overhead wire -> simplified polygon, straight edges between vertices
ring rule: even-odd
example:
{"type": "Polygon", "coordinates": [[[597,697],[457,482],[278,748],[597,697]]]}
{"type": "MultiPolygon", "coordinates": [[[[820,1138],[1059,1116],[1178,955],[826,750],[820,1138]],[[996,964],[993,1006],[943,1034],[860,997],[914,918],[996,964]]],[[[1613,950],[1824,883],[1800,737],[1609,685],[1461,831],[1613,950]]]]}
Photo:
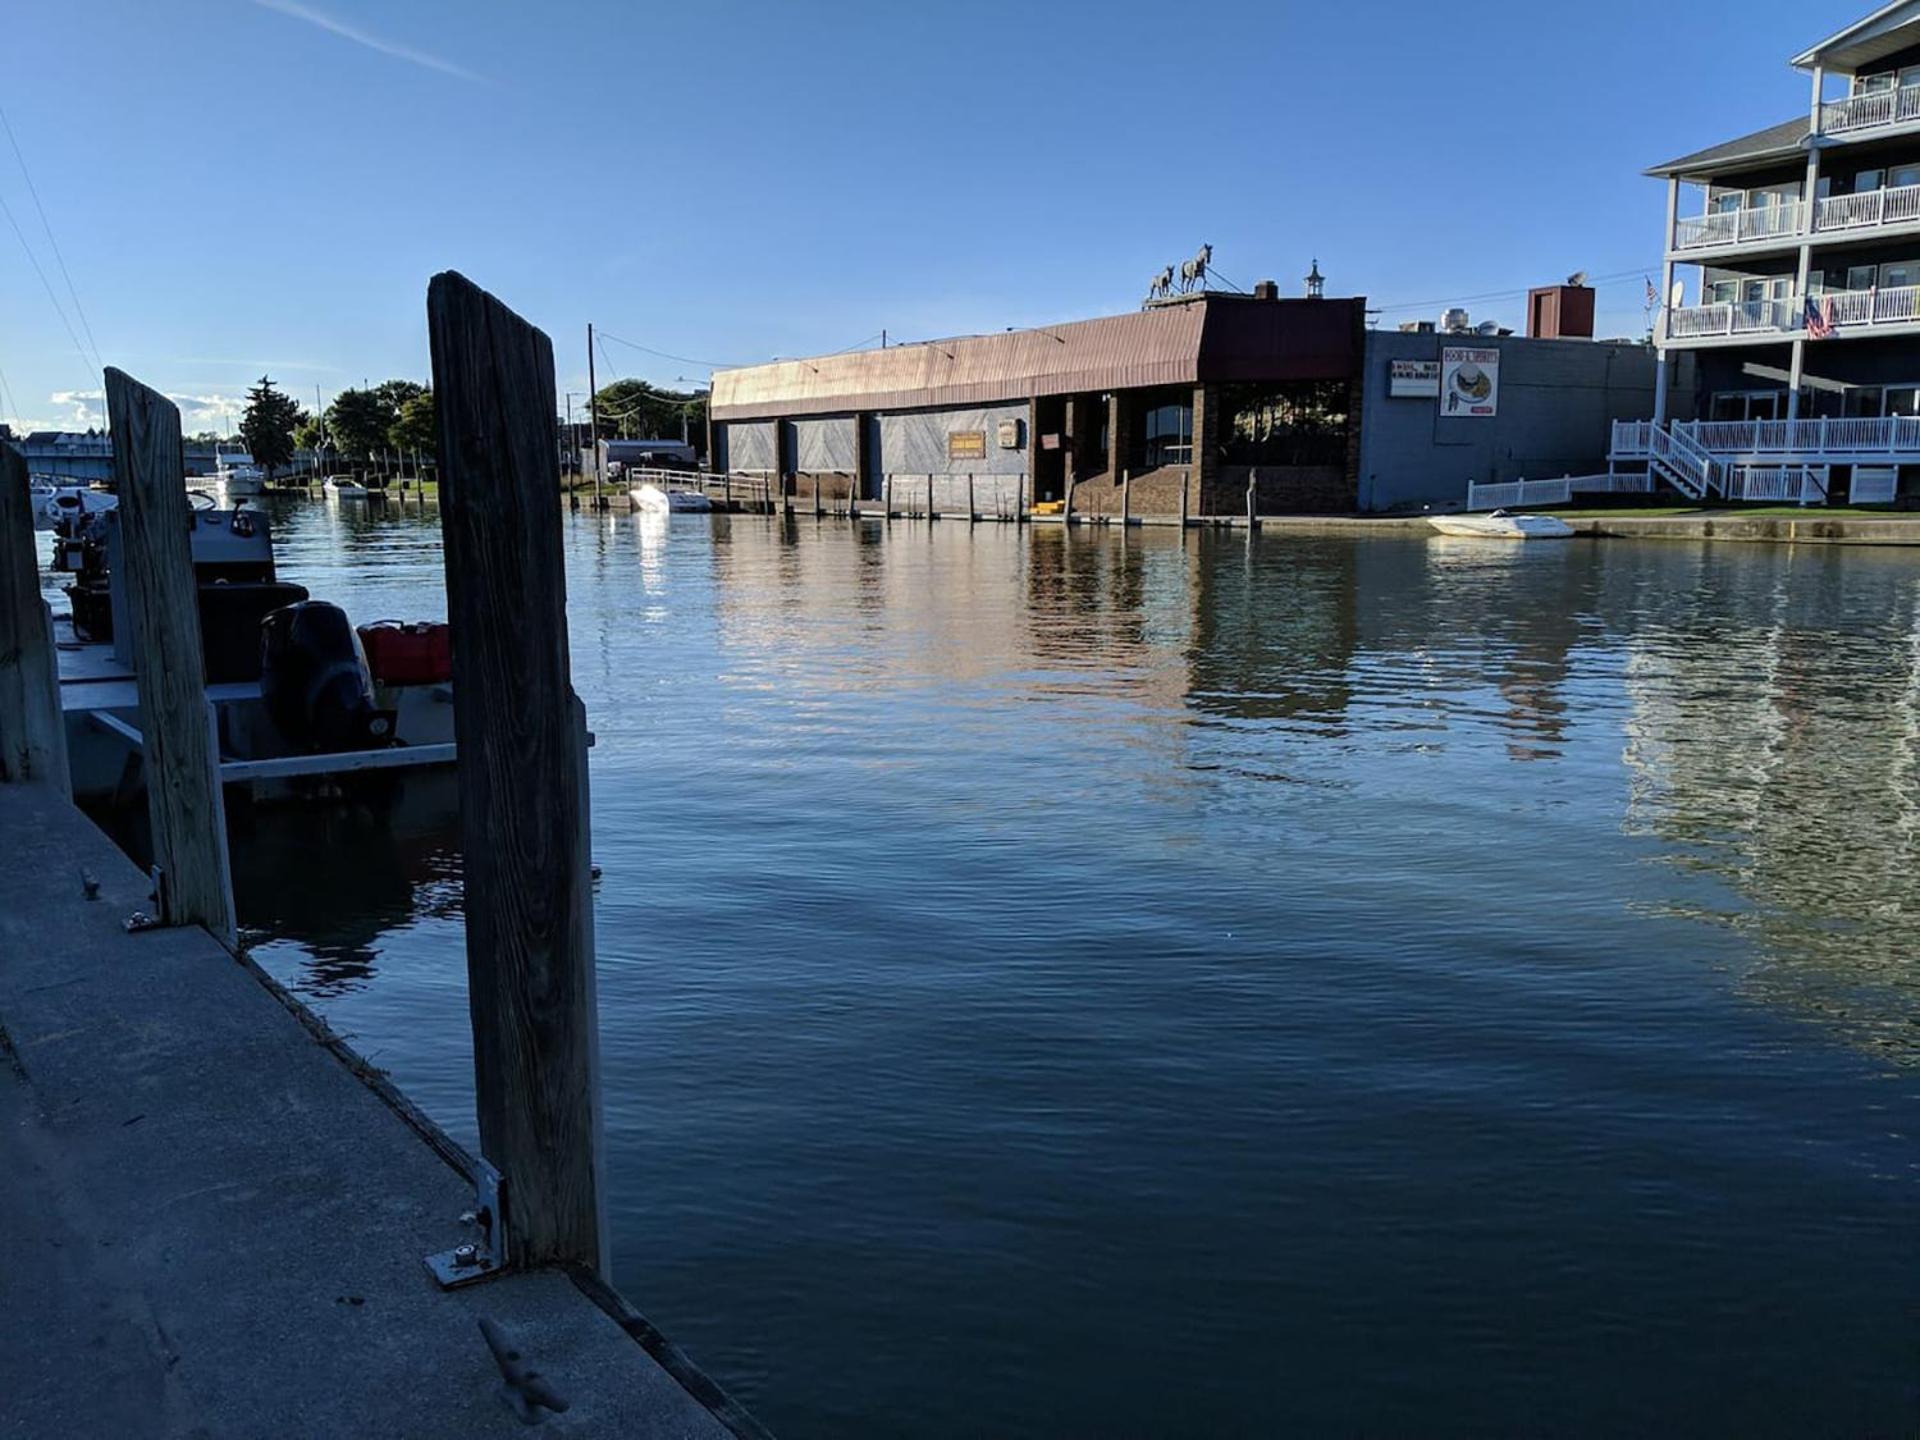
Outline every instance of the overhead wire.
{"type": "Polygon", "coordinates": [[[681,363],[713,369],[736,368],[731,362],[718,362],[679,355],[657,350],[620,337],[604,330],[597,330],[597,336],[602,339],[610,339],[616,342],[647,354],[681,363]]]}
{"type": "Polygon", "coordinates": [[[4,110],[0,106],[0,129],[4,129],[36,209],[81,327],[92,350],[96,367],[104,369],[102,356],[69,270],[19,143],[4,110]]]}
{"type": "MultiPolygon", "coordinates": [[[[1380,313],[1441,308],[1494,300],[1524,298],[1531,290],[1524,287],[1519,289],[1455,297],[1419,302],[1402,302],[1369,307],[1380,313]]],[[[1621,283],[1644,277],[1649,271],[1644,266],[1590,279],[1588,283],[1596,287],[1621,283]]]]}

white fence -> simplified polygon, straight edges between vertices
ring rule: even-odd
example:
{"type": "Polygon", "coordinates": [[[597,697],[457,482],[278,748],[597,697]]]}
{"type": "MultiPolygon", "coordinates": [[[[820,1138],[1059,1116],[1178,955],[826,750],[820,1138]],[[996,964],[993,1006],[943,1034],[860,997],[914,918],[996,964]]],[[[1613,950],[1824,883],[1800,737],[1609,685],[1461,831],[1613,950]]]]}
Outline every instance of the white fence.
{"type": "Polygon", "coordinates": [[[1898,471],[1895,466],[1879,467],[1858,467],[1853,471],[1848,499],[1854,504],[1891,504],[1897,497],[1898,471]]]}
{"type": "Polygon", "coordinates": [[[1828,495],[1829,473],[1825,467],[1789,466],[1759,467],[1737,466],[1730,471],[1726,482],[1725,493],[1727,499],[1753,502],[1764,501],[1806,504],[1824,503],[1828,495]]]}
{"type": "Polygon", "coordinates": [[[1674,242],[1676,250],[1711,248],[1798,235],[1804,223],[1806,208],[1802,201],[1795,200],[1774,205],[1711,213],[1681,219],[1676,222],[1674,242]]]}
{"type": "Polygon", "coordinates": [[[1654,487],[1651,475],[1596,474],[1576,477],[1569,476],[1548,480],[1523,480],[1489,483],[1469,483],[1466,510],[1473,511],[1568,504],[1575,494],[1650,493],[1654,487]]]}
{"type": "Polygon", "coordinates": [[[1920,87],[1903,86],[1855,96],[1843,101],[1822,105],[1822,132],[1831,135],[1848,134],[1864,130],[1920,122],[1920,87]]]}

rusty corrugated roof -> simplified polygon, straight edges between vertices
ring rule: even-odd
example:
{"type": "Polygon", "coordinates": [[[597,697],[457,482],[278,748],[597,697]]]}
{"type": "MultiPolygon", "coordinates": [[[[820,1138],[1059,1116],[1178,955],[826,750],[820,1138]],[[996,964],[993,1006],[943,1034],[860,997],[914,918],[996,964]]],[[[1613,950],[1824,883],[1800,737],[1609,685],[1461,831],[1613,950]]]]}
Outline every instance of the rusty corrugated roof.
{"type": "Polygon", "coordinates": [[[998,334],[973,336],[716,371],[710,413],[719,420],[990,403],[1032,397],[1194,383],[1272,371],[1274,378],[1293,378],[1304,373],[1345,375],[1355,360],[1356,301],[1255,301],[1239,297],[1209,296],[1123,315],[998,334]]]}

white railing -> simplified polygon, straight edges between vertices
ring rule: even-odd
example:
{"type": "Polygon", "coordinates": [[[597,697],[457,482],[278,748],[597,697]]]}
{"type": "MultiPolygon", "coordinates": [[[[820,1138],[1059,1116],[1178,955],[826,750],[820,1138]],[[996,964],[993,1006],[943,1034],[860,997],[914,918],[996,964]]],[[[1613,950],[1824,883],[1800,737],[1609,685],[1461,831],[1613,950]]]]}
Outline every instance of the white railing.
{"type": "Polygon", "coordinates": [[[1766,467],[1736,466],[1729,472],[1725,493],[1727,499],[1754,502],[1768,501],[1805,504],[1823,503],[1828,497],[1828,471],[1823,467],[1797,466],[1778,466],[1766,467]]]}
{"type": "Polygon", "coordinates": [[[1876,128],[1920,122],[1920,87],[1902,87],[1854,96],[1846,100],[1824,105],[1822,109],[1822,132],[1831,135],[1847,134],[1876,128]]]}
{"type": "Polygon", "coordinates": [[[1912,463],[1920,463],[1920,417],[1862,417],[1848,418],[1730,422],[1675,422],[1671,428],[1698,448],[1722,458],[1748,455],[1817,460],[1823,457],[1888,456],[1908,457],[1912,463]]]}
{"type": "Polygon", "coordinates": [[[1697,498],[1709,491],[1721,487],[1718,461],[1682,428],[1674,425],[1666,429],[1655,429],[1652,439],[1651,457],[1667,471],[1681,488],[1697,498]]]}
{"type": "Polygon", "coordinates": [[[1784,334],[1797,332],[1804,327],[1804,305],[1788,298],[1674,308],[1668,311],[1669,338],[1678,339],[1754,334],[1784,334]]]}
{"type": "Polygon", "coordinates": [[[1823,199],[1816,206],[1815,229],[1822,232],[1879,226],[1909,224],[1920,221],[1920,186],[1903,186],[1823,199]]]}
{"type": "Polygon", "coordinates": [[[667,489],[697,490],[712,499],[759,506],[769,504],[776,487],[770,472],[721,472],[687,471],[629,466],[608,483],[632,489],[648,484],[667,489]]]}
{"type": "Polygon", "coordinates": [[[1565,504],[1570,500],[1572,491],[1570,478],[1553,480],[1528,481],[1522,480],[1484,484],[1469,482],[1466,508],[1470,511],[1565,504]]]}
{"type": "Polygon", "coordinates": [[[1622,458],[1639,458],[1650,454],[1654,421],[1627,421],[1617,420],[1613,422],[1609,455],[1622,458]]]}
{"type": "Polygon", "coordinates": [[[1674,245],[1675,250],[1711,248],[1771,240],[1798,235],[1804,226],[1806,207],[1802,201],[1796,200],[1769,206],[1753,207],[1684,218],[1676,222],[1674,245]]]}

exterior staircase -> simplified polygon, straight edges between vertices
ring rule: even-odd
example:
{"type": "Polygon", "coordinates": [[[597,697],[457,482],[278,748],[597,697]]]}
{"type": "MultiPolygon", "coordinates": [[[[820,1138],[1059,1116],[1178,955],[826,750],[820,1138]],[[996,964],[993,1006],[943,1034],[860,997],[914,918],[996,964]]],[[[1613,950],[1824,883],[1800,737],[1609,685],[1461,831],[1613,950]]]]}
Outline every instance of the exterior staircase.
{"type": "Polygon", "coordinates": [[[1726,493],[1725,469],[1715,457],[1687,433],[1673,426],[1654,426],[1650,432],[1648,458],[1651,470],[1688,497],[1697,500],[1726,493]]]}

